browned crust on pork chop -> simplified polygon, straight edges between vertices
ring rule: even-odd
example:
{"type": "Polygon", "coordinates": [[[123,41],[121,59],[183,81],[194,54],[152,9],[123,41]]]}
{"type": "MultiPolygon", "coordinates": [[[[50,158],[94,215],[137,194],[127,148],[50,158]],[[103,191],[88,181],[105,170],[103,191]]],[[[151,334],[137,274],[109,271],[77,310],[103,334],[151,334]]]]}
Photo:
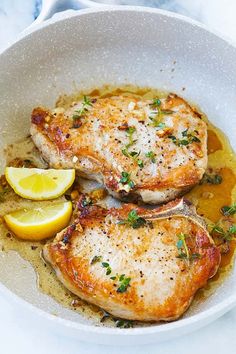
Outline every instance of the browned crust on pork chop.
{"type": "Polygon", "coordinates": [[[52,168],[75,168],[79,175],[102,182],[110,193],[120,198],[131,196],[135,198],[139,198],[148,203],[159,203],[170,200],[186,192],[200,181],[207,166],[207,132],[206,123],[201,119],[201,115],[184,100],[176,95],[172,94],[160,100],[160,106],[154,106],[152,100],[145,100],[131,94],[127,96],[116,96],[94,99],[80,118],[72,119],[78,115],[75,110],[81,108],[82,101],[67,111],[60,109],[54,113],[42,107],[35,108],[32,113],[31,135],[34,142],[52,168]],[[122,171],[130,174],[131,183],[122,180],[122,171]],[[128,132],[130,128],[134,130],[132,134],[132,144],[127,148],[130,141],[128,132]],[[152,152],[153,158],[149,157],[152,152]]]}
{"type": "Polygon", "coordinates": [[[208,279],[216,273],[220,262],[220,253],[207,231],[203,219],[196,215],[194,208],[181,199],[169,203],[162,207],[151,210],[138,207],[132,204],[127,204],[118,209],[105,210],[97,206],[87,207],[81,210],[76,221],[70,226],[56,236],[55,240],[45,246],[43,254],[46,260],[52,265],[63,284],[71,291],[83,299],[104,309],[114,316],[131,320],[150,321],[168,321],[177,319],[187,310],[197,290],[205,285],[208,279]],[[126,220],[130,210],[136,210],[139,216],[145,219],[147,223],[142,227],[134,229],[129,224],[120,224],[120,220],[126,220]],[[181,232],[186,235],[186,244],[191,258],[178,258],[179,252],[177,248],[178,236],[181,232]],[[119,277],[123,274],[131,279],[128,287],[123,293],[118,291],[120,284],[119,277]],[[110,274],[106,274],[107,268],[103,266],[103,262],[108,263],[111,268],[110,274]],[[98,257],[97,261],[93,263],[94,257],[98,257]]]}

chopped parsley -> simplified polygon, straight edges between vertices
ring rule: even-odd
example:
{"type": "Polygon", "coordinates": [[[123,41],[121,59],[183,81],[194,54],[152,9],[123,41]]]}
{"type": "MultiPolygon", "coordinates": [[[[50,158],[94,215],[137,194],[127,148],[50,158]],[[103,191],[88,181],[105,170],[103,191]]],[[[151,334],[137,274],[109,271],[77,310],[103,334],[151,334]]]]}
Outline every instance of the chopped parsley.
{"type": "Polygon", "coordinates": [[[126,224],[130,226],[135,229],[142,227],[148,222],[143,218],[138,215],[136,210],[134,209],[129,212],[127,219],[118,221],[118,224],[126,224]]]}
{"type": "Polygon", "coordinates": [[[221,211],[224,216],[228,216],[233,215],[236,213],[236,203],[235,203],[231,206],[223,206],[221,209],[221,211]]]}
{"type": "Polygon", "coordinates": [[[122,183],[123,185],[127,184],[131,189],[135,187],[135,183],[130,179],[130,173],[123,171],[121,174],[121,179],[120,177],[119,183],[122,183]]]}
{"type": "Polygon", "coordinates": [[[179,139],[172,135],[169,135],[168,138],[172,140],[177,146],[185,146],[190,144],[194,142],[200,142],[199,138],[192,133],[188,133],[188,129],[186,129],[186,130],[182,132],[182,139],[179,139]]]}
{"type": "Polygon", "coordinates": [[[156,156],[154,152],[152,151],[150,151],[144,155],[149,158],[150,158],[151,162],[153,163],[157,162],[156,161],[155,155],[156,156]]]}
{"type": "Polygon", "coordinates": [[[101,261],[102,260],[102,256],[97,256],[95,255],[92,259],[90,263],[92,265],[96,263],[101,261]]]}
{"type": "Polygon", "coordinates": [[[109,264],[110,263],[104,262],[102,262],[102,265],[105,269],[106,267],[106,275],[107,275],[111,274],[112,270],[109,264]]]}
{"type": "Polygon", "coordinates": [[[123,293],[127,291],[127,289],[130,285],[131,278],[130,277],[126,277],[125,274],[123,274],[119,276],[119,287],[117,288],[117,292],[119,293],[123,293]]]}

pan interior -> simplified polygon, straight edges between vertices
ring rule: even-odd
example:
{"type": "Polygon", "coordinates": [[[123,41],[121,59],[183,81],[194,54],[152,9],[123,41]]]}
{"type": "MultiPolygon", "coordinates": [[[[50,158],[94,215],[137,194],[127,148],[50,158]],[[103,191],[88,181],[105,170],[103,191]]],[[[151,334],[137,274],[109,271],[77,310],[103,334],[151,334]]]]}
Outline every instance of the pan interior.
{"type": "MultiPolygon", "coordinates": [[[[0,56],[0,98],[1,134],[0,149],[1,173],[4,167],[4,159],[3,152],[4,146],[26,136],[29,131],[30,114],[33,107],[40,105],[52,107],[59,95],[77,90],[88,90],[108,84],[116,86],[130,84],[142,87],[154,87],[166,91],[172,91],[198,104],[212,122],[226,133],[235,150],[236,104],[235,96],[236,88],[236,50],[220,38],[195,25],[178,18],[151,10],[120,10],[110,10],[85,12],[67,17],[61,21],[56,21],[26,36],[0,56]]],[[[0,252],[0,281],[16,294],[39,308],[63,318],[82,323],[92,323],[92,320],[61,306],[50,297],[41,293],[38,289],[36,276],[32,267],[15,252],[0,252]]],[[[186,313],[185,318],[199,313],[220,303],[236,291],[235,271],[233,269],[214,294],[204,301],[199,301],[186,313]]]]}

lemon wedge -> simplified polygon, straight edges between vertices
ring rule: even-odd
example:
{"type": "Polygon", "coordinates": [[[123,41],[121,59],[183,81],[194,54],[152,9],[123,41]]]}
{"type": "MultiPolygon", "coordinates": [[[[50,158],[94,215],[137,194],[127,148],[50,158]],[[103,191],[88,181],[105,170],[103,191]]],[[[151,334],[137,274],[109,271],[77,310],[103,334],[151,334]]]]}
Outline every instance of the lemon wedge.
{"type": "Polygon", "coordinates": [[[54,236],[58,232],[68,225],[72,212],[72,202],[62,202],[60,203],[55,203],[43,207],[39,207],[30,209],[23,209],[15,211],[4,216],[4,219],[9,229],[17,236],[22,239],[26,240],[37,241],[45,239],[54,236]]]}
{"type": "Polygon", "coordinates": [[[21,168],[7,167],[5,170],[5,174],[7,181],[16,193],[22,197],[33,200],[45,200],[54,199],[60,196],[73,184],[75,177],[75,170],[71,169],[67,170],[63,170],[49,169],[48,170],[33,168],[21,168]]]}

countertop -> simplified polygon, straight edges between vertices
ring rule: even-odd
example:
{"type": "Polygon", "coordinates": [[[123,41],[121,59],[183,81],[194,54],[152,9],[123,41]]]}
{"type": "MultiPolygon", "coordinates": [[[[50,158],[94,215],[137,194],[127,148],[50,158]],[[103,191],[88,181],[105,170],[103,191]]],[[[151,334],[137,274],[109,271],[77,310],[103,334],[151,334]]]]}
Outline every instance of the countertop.
{"type": "MultiPolygon", "coordinates": [[[[155,345],[150,345],[135,347],[108,347],[78,342],[77,340],[60,336],[52,332],[48,332],[43,328],[39,328],[35,322],[22,318],[20,310],[1,295],[0,300],[0,353],[5,354],[40,354],[44,353],[49,354],[94,354],[137,353],[153,354],[156,353],[166,354],[175,353],[187,354],[224,353],[230,354],[235,352],[236,342],[236,309],[234,309],[210,325],[200,330],[177,339],[155,345]]],[[[221,32],[236,42],[236,23],[235,19],[236,9],[236,0],[230,0],[145,0],[136,0],[124,1],[108,0],[106,2],[120,4],[125,3],[155,6],[174,11],[190,16],[221,32]]],[[[0,0],[0,49],[2,49],[15,39],[18,33],[31,24],[40,11],[40,0],[0,0]]]]}

